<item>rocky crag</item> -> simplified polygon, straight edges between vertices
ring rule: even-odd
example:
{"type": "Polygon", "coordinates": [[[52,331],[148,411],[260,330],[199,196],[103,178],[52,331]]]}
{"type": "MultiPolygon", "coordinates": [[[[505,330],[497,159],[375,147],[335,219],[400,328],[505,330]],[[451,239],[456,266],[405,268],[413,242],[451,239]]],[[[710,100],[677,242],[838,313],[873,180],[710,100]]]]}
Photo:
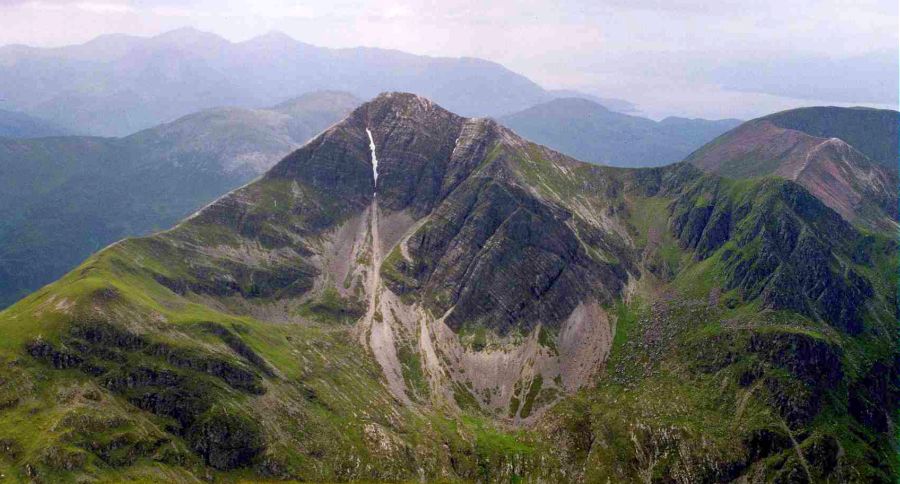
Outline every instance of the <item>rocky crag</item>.
{"type": "Polygon", "coordinates": [[[891,233],[862,231],[795,182],[774,177],[737,181],[708,175],[687,163],[639,171],[587,165],[525,140],[491,120],[461,118],[414,94],[391,93],[378,96],[280,162],[260,179],[212,203],[167,232],[117,243],[87,260],[81,267],[0,314],[3,331],[0,404],[1,472],[22,479],[224,479],[541,481],[746,482],[892,481],[897,476],[895,427],[898,398],[896,241],[891,233]]]}

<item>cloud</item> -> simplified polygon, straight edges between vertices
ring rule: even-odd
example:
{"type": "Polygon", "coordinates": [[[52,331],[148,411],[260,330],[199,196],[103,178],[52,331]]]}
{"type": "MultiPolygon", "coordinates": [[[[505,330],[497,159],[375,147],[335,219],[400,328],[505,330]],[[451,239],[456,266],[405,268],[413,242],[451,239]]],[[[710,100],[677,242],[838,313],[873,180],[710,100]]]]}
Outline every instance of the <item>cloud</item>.
{"type": "Polygon", "coordinates": [[[728,89],[737,91],[765,93],[803,99],[827,99],[836,102],[898,104],[897,51],[883,50],[852,57],[836,58],[816,56],[803,56],[771,59],[762,61],[734,62],[715,68],[711,74],[710,79],[728,89]]]}
{"type": "Polygon", "coordinates": [[[153,15],[157,15],[163,17],[187,17],[198,16],[198,12],[187,8],[183,8],[175,6],[157,6],[159,7],[154,7],[149,10],[153,15]]]}
{"type": "Polygon", "coordinates": [[[6,0],[0,0],[0,7],[18,8],[42,11],[54,11],[77,10],[99,14],[120,13],[125,13],[136,12],[137,10],[126,2],[93,2],[81,0],[76,1],[56,0],[32,0],[28,1],[6,0]]]}
{"type": "Polygon", "coordinates": [[[79,2],[75,4],[75,7],[87,11],[101,14],[114,13],[126,13],[135,12],[136,9],[126,4],[114,3],[79,2]]]}

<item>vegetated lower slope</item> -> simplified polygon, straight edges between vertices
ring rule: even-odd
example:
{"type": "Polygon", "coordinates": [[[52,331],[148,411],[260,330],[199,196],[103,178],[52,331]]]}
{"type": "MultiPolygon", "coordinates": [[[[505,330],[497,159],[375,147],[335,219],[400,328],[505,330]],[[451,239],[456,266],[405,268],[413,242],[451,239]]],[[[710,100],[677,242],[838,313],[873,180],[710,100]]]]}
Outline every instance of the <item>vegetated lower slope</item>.
{"type": "Polygon", "coordinates": [[[65,134],[65,130],[48,122],[23,113],[5,110],[0,109],[0,138],[28,138],[52,136],[57,136],[65,134]]]}
{"type": "Polygon", "coordinates": [[[896,242],[892,233],[862,233],[793,181],[774,178],[735,181],[704,174],[688,164],[637,170],[612,169],[579,162],[531,143],[490,120],[461,118],[418,96],[393,93],[379,96],[277,164],[264,177],[222,198],[167,232],[114,244],[66,276],[0,313],[2,371],[0,433],[5,438],[0,471],[16,478],[146,480],[228,479],[554,481],[830,481],[893,482],[897,476],[898,347],[896,242]]]}
{"type": "Polygon", "coordinates": [[[222,194],[253,179],[322,130],[344,117],[361,102],[345,92],[316,92],[296,98],[269,109],[215,108],[123,138],[66,137],[14,140],[0,139],[0,169],[4,173],[0,186],[0,308],[7,305],[72,269],[91,253],[120,238],[164,229],[222,194]]]}
{"type": "MultiPolygon", "coordinates": [[[[896,226],[898,214],[896,152],[891,165],[884,157],[885,147],[891,143],[881,138],[893,130],[896,135],[897,112],[890,111],[840,108],[802,108],[752,120],[717,138],[690,155],[686,160],[704,170],[735,178],[744,178],[774,175],[795,181],[851,222],[867,227],[890,229],[896,226]],[[861,144],[859,148],[840,136],[845,136],[861,144]],[[876,162],[866,154],[879,157],[876,162]]],[[[895,135],[892,139],[896,148],[895,135]]]]}
{"type": "Polygon", "coordinates": [[[683,160],[690,153],[721,134],[737,126],[741,122],[729,119],[716,121],[670,117],[658,122],[645,118],[613,111],[589,99],[566,98],[552,100],[500,118],[500,122],[527,138],[578,159],[611,166],[630,167],[660,166],[683,160]]]}

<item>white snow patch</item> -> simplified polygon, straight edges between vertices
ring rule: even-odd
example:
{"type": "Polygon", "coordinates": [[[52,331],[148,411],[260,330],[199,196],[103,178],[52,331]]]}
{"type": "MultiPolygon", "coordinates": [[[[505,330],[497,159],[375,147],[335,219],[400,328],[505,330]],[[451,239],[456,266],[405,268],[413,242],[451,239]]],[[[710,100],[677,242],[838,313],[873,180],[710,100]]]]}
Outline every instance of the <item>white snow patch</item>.
{"type": "Polygon", "coordinates": [[[376,154],[376,147],[371,131],[366,127],[366,132],[368,136],[370,143],[370,147],[372,158],[372,164],[374,184],[376,189],[373,193],[373,197],[377,192],[378,166],[378,162],[376,154]]]}

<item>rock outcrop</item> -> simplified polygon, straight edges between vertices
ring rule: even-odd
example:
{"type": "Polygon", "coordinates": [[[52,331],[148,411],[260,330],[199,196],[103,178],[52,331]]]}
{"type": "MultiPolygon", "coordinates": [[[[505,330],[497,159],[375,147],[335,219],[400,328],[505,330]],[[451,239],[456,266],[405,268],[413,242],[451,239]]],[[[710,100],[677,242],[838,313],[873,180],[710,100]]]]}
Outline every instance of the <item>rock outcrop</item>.
{"type": "MultiPolygon", "coordinates": [[[[38,455],[35,442],[9,442],[7,448],[25,449],[14,463],[24,476],[93,477],[112,462],[152,462],[176,481],[209,475],[315,480],[439,480],[630,481],[660,477],[678,482],[885,479],[895,475],[892,438],[898,404],[895,271],[897,242],[883,231],[863,232],[796,182],[775,177],[741,181],[712,176],[687,163],[637,171],[588,165],[527,141],[491,120],[461,118],[413,94],[389,93],[375,98],[278,163],[264,177],[219,199],[168,231],[112,245],[61,280],[0,314],[9,336],[0,345],[0,428],[53,420],[38,455]],[[108,455],[113,447],[127,450],[128,458],[108,455]],[[7,380],[23,390],[6,391],[7,380]]],[[[116,472],[140,472],[130,464],[116,464],[116,472]]]]}

